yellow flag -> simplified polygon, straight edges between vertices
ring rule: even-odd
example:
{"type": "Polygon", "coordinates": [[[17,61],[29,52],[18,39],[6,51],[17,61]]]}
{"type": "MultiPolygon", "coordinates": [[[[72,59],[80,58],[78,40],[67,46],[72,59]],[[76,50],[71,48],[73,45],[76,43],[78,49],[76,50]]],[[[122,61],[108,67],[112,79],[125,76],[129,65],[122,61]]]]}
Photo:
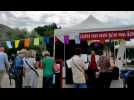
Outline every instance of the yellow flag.
{"type": "Polygon", "coordinates": [[[35,38],[34,41],[34,45],[39,45],[39,38],[35,38]]]}
{"type": "Polygon", "coordinates": [[[18,48],[20,40],[15,40],[15,48],[18,48]]]}

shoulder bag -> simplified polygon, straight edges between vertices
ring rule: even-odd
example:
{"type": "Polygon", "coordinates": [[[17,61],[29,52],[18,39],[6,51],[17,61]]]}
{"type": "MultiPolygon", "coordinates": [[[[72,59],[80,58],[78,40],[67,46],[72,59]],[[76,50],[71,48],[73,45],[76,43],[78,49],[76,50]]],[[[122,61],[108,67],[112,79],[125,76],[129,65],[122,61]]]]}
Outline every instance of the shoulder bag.
{"type": "Polygon", "coordinates": [[[37,76],[39,77],[39,75],[37,71],[25,60],[26,64],[28,65],[30,69],[34,71],[37,76]]]}
{"type": "Polygon", "coordinates": [[[88,77],[86,73],[84,72],[86,71],[82,71],[77,65],[77,63],[76,65],[74,61],[72,57],[72,61],[75,67],[84,74],[86,80],[88,80],[88,77]]]}

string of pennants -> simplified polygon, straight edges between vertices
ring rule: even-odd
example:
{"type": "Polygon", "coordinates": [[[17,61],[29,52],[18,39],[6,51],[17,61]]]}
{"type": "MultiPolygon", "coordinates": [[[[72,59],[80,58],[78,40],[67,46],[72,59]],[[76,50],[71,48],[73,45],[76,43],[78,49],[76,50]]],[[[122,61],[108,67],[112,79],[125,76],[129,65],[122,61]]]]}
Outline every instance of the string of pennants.
{"type": "MultiPolygon", "coordinates": [[[[31,38],[21,39],[15,40],[9,41],[11,40],[7,41],[6,40],[6,45],[9,49],[14,48],[18,48],[20,44],[20,42],[22,42],[21,40],[25,40],[23,42],[23,46],[26,48],[28,48],[32,43],[32,41],[34,46],[39,46],[40,45],[40,41],[46,44],[46,45],[50,44],[50,37],[48,36],[44,36],[46,37],[41,37],[31,38]],[[13,44],[14,42],[14,46],[13,44]]],[[[74,41],[75,39],[75,44],[80,44],[81,43],[81,39],[79,35],[77,35],[76,37],[75,35],[74,41]]],[[[65,35],[64,38],[64,44],[69,44],[70,39],[69,35],[65,35]]],[[[110,38],[109,41],[110,42],[111,42],[110,38]]]]}
{"type": "MultiPolygon", "coordinates": [[[[68,35],[65,35],[64,38],[64,44],[69,44],[69,41],[70,39],[68,35]]],[[[78,35],[74,37],[76,38],[73,40],[75,40],[75,44],[80,44],[80,36],[78,35]]]]}
{"type": "MultiPolygon", "coordinates": [[[[18,46],[21,45],[22,41],[23,43],[23,47],[27,48],[30,47],[31,44],[33,43],[34,46],[38,46],[42,43],[45,43],[46,45],[50,44],[50,37],[48,36],[46,36],[44,37],[29,38],[23,39],[11,40],[5,41],[6,45],[9,49],[16,48],[20,47],[18,46]]],[[[3,43],[2,41],[1,43],[3,43]]]]}

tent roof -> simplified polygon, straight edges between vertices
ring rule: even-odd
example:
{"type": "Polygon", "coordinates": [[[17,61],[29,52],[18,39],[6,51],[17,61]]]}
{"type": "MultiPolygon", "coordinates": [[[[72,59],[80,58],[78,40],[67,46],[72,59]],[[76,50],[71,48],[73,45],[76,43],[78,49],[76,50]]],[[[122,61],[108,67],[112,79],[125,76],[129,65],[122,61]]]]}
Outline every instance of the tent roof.
{"type": "Polygon", "coordinates": [[[70,30],[74,30],[87,29],[94,29],[101,28],[105,28],[118,27],[114,25],[109,23],[104,23],[95,18],[94,16],[90,15],[87,19],[77,25],[72,26],[69,28],[63,28],[63,30],[67,29],[70,30]]]}
{"type": "Polygon", "coordinates": [[[114,25],[110,23],[104,23],[95,18],[94,16],[90,15],[88,18],[79,24],[75,25],[72,26],[67,28],[57,29],[55,31],[55,36],[56,36],[62,41],[64,41],[64,39],[63,39],[65,34],[70,35],[71,38],[74,39],[74,36],[78,35],[78,33],[87,32],[94,32],[109,31],[114,31],[121,30],[134,29],[134,25],[124,25],[120,26],[118,25],[114,25]]]}

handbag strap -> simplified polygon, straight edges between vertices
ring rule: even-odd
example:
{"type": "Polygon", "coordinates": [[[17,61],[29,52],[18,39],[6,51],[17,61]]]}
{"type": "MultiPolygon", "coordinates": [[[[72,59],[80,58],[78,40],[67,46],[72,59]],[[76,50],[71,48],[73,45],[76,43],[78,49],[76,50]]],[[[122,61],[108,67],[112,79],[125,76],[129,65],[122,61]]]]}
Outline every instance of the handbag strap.
{"type": "Polygon", "coordinates": [[[32,67],[31,66],[28,62],[28,60],[27,62],[25,58],[26,65],[27,64],[28,65],[30,69],[34,71],[39,78],[39,75],[37,71],[32,67]]]}

